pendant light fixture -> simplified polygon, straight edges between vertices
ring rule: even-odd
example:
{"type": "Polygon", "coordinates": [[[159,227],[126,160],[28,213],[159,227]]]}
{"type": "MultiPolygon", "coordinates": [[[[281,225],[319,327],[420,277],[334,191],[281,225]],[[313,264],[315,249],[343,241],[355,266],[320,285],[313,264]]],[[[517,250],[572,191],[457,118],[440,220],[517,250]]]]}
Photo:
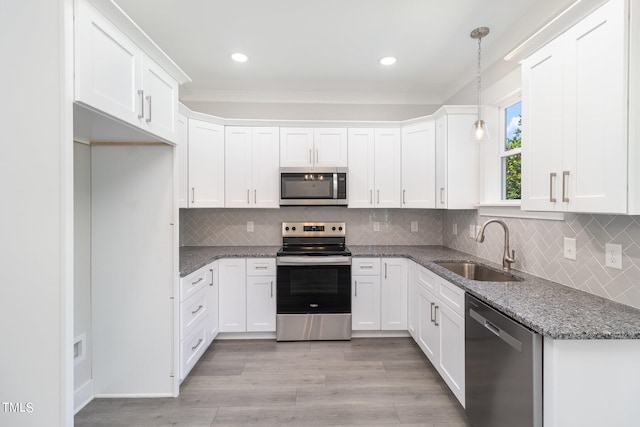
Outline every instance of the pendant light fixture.
{"type": "Polygon", "coordinates": [[[481,39],[489,34],[490,31],[488,27],[480,27],[473,30],[470,34],[471,38],[478,40],[478,49],[477,72],[477,102],[478,106],[477,115],[477,121],[473,124],[472,135],[473,139],[477,141],[485,141],[489,139],[488,129],[485,123],[481,118],[481,39]]]}

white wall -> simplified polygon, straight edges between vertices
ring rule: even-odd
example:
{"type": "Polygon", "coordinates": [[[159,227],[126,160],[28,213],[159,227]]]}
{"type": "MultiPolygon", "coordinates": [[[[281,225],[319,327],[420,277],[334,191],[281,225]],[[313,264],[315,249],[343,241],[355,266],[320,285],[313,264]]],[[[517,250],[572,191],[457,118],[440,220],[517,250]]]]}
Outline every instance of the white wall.
{"type": "Polygon", "coordinates": [[[2,132],[2,154],[0,158],[0,193],[3,197],[0,212],[0,258],[2,264],[0,285],[0,323],[2,330],[0,357],[0,401],[12,403],[25,412],[8,410],[8,405],[0,405],[0,426],[49,426],[72,425],[72,294],[73,272],[72,263],[73,185],[71,101],[69,97],[71,72],[64,30],[70,0],[1,0],[0,5],[0,56],[6,65],[0,68],[0,80],[3,84],[0,108],[0,128],[2,132]]]}

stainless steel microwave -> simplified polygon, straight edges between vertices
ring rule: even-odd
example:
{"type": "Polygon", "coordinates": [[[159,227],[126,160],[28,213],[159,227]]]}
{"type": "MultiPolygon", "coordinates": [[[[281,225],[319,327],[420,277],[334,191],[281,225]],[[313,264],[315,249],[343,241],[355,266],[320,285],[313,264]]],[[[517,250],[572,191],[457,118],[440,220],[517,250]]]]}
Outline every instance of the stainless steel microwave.
{"type": "Polygon", "coordinates": [[[347,168],[306,168],[289,167],[285,168],[280,168],[280,206],[345,206],[348,204],[347,193],[347,168]]]}

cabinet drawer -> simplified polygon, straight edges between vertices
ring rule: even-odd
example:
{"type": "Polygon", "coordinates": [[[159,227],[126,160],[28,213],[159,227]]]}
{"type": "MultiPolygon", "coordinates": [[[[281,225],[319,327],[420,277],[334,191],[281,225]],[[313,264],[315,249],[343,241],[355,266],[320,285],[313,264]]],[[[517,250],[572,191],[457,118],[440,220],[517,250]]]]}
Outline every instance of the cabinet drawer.
{"type": "Polygon", "coordinates": [[[192,332],[185,338],[181,342],[180,352],[181,368],[180,374],[181,380],[186,377],[205,351],[207,347],[206,344],[206,321],[199,322],[192,332]]]}
{"type": "Polygon", "coordinates": [[[205,286],[211,283],[210,268],[206,266],[186,276],[181,279],[180,292],[180,302],[184,301],[196,293],[205,286]]]}
{"type": "Polygon", "coordinates": [[[447,305],[455,312],[459,315],[464,317],[464,297],[465,291],[461,288],[441,278],[439,280],[440,283],[438,296],[443,303],[447,305]]]}
{"type": "Polygon", "coordinates": [[[275,259],[271,258],[248,258],[246,261],[246,272],[247,276],[265,276],[276,275],[276,266],[275,259]]]}
{"type": "Polygon", "coordinates": [[[352,276],[359,275],[359,276],[366,275],[380,275],[381,262],[379,258],[352,258],[352,276]]]}
{"type": "Polygon", "coordinates": [[[431,292],[435,295],[438,293],[437,288],[438,288],[439,276],[425,268],[421,266],[418,266],[417,277],[417,283],[422,287],[431,292]]]}
{"type": "Polygon", "coordinates": [[[196,293],[180,304],[181,334],[181,338],[183,338],[189,334],[199,322],[201,322],[208,315],[207,298],[207,288],[204,287],[196,293]]]}

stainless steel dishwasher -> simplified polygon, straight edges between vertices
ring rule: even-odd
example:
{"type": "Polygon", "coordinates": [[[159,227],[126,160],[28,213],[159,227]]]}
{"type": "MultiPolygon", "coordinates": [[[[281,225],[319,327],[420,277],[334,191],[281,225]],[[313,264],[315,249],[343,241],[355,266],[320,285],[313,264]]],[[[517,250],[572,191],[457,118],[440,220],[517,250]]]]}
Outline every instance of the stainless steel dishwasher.
{"type": "Polygon", "coordinates": [[[542,427],[542,343],[541,336],[466,293],[465,304],[465,349],[466,413],[473,427],[542,427]]]}

